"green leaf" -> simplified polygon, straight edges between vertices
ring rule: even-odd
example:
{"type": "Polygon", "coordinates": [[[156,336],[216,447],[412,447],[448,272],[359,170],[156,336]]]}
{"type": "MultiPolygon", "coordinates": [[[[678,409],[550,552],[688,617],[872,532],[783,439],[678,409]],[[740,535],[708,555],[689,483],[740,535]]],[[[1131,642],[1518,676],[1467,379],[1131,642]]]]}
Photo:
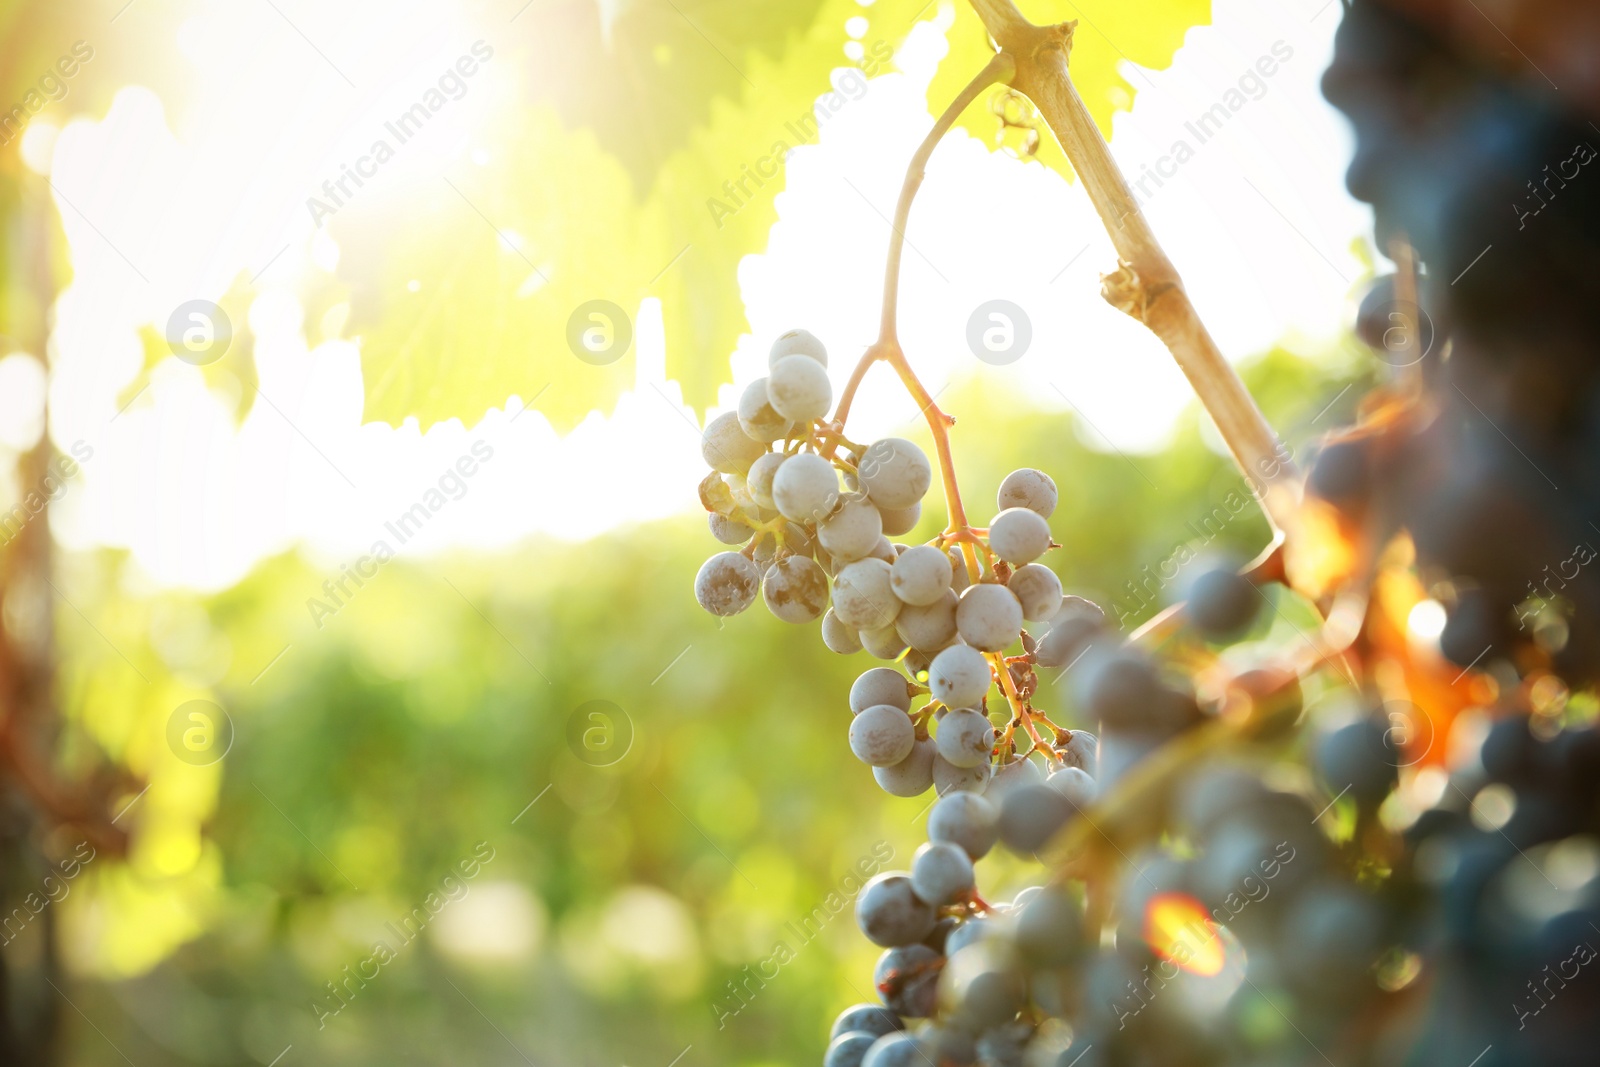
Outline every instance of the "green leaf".
{"type": "MultiPolygon", "coordinates": [[[[703,410],[730,378],[729,357],[747,326],[736,277],[739,260],[764,248],[788,149],[816,140],[815,102],[831,91],[830,72],[853,64],[844,51],[847,19],[864,17],[862,74],[881,73],[918,10],[909,0],[885,0],[865,10],[850,0],[800,6],[817,14],[801,34],[793,31],[795,12],[759,14],[776,5],[678,4],[708,39],[687,25],[666,0],[639,0],[616,15],[611,50],[594,51],[599,24],[590,4],[533,6],[523,18],[572,19],[578,36],[560,79],[545,70],[533,79],[537,93],[480,167],[459,162],[446,169],[435,196],[408,208],[403,226],[394,225],[393,210],[359,200],[327,222],[345,253],[339,273],[352,287],[351,329],[361,338],[369,420],[418,419],[423,428],[449,417],[471,423],[514,393],[531,400],[560,431],[611,405],[634,381],[633,351],[599,367],[577,357],[567,338],[574,311],[594,300],[610,301],[632,316],[646,296],[661,300],[669,376],[681,384],[688,403],[703,410]],[[628,96],[609,84],[619,78],[638,89],[628,96]]],[[[493,62],[533,70],[551,49],[540,44],[531,57],[498,55],[493,62]]]]}
{"type": "MultiPolygon", "coordinates": [[[[632,348],[604,366],[580,359],[567,339],[576,311],[594,301],[609,301],[631,318],[647,296],[661,301],[668,376],[681,384],[688,404],[704,410],[730,378],[729,357],[747,324],[737,281],[738,262],[766,245],[787,150],[817,139],[816,100],[831,91],[833,71],[854,65],[869,77],[880,73],[916,22],[940,17],[939,0],[880,0],[865,8],[853,0],[823,0],[787,5],[711,0],[536,0],[514,23],[524,42],[497,47],[496,69],[531,71],[527,92],[481,166],[460,160],[446,168],[434,195],[407,200],[403,224],[360,201],[327,222],[345,252],[339,275],[352,286],[351,328],[361,339],[369,420],[474,421],[515,394],[531,400],[560,432],[612,404],[635,380],[632,348]],[[845,54],[850,19],[865,19],[855,60],[845,54]]],[[[1124,56],[1149,67],[1167,64],[1188,27],[1209,17],[1209,0],[1152,0],[1138,5],[1088,0],[1082,5],[1057,2],[1027,12],[1036,19],[1081,18],[1072,64],[1080,88],[1103,127],[1134,91],[1115,69],[1124,56]]],[[[929,92],[937,112],[983,64],[990,50],[978,18],[961,2],[951,32],[951,50],[929,92]]],[[[1000,122],[980,105],[965,120],[968,129],[992,144],[1000,122]]],[[[1049,138],[1041,158],[1066,169],[1049,138]]]]}
{"type": "MultiPolygon", "coordinates": [[[[1189,28],[1211,21],[1211,0],[1079,0],[1036,0],[1018,5],[1028,20],[1041,25],[1077,20],[1069,62],[1070,76],[1103,134],[1110,137],[1113,114],[1130,109],[1137,91],[1147,86],[1136,73],[1131,81],[1119,71],[1126,62],[1154,70],[1168,67],[1189,28]]],[[[949,36],[950,50],[931,83],[928,96],[931,112],[939,114],[995,51],[982,24],[968,3],[960,2],[949,36]]],[[[983,142],[1023,154],[1024,131],[1003,128],[995,109],[1007,91],[999,87],[989,92],[957,123],[983,142]]],[[[1038,148],[1033,158],[1070,177],[1073,170],[1048,129],[1038,120],[1038,148]]]]}

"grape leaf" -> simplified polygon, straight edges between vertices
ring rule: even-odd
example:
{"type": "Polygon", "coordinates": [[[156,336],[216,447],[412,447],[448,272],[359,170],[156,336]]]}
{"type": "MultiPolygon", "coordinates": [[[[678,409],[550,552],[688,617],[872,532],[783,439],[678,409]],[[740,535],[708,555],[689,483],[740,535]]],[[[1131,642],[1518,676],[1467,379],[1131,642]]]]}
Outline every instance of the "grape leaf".
{"type": "MultiPolygon", "coordinates": [[[[404,226],[394,226],[395,207],[370,197],[327,221],[345,254],[339,274],[351,284],[351,325],[361,340],[369,420],[473,421],[514,394],[531,399],[559,431],[569,428],[634,384],[633,352],[599,365],[581,359],[568,342],[575,311],[604,300],[632,316],[645,296],[661,300],[669,376],[680,383],[690,405],[705,408],[730,376],[728,358],[746,324],[735,272],[741,258],[762,248],[773,222],[785,151],[817,139],[816,101],[830,92],[830,74],[853,65],[844,50],[848,18],[866,19],[861,74],[881,72],[919,10],[910,0],[885,0],[866,10],[851,0],[825,0],[803,33],[792,32],[793,12],[765,24],[744,5],[683,7],[711,40],[702,39],[666,1],[609,5],[612,55],[605,70],[582,70],[590,60],[568,58],[559,77],[546,71],[534,76],[533,95],[481,167],[459,161],[446,169],[435,196],[406,201],[404,226]],[[585,84],[630,78],[636,93],[604,87],[585,97],[585,84]]],[[[523,18],[566,19],[574,28],[576,53],[595,46],[602,26],[591,5],[534,5],[523,18]]],[[[554,58],[549,45],[539,44],[531,55],[494,60],[521,70],[554,58]]]]}
{"type": "MultiPolygon", "coordinates": [[[[368,420],[473,421],[514,394],[531,400],[560,432],[611,404],[635,382],[633,350],[622,343],[633,324],[593,317],[594,301],[606,301],[631,318],[647,296],[661,301],[668,376],[681,384],[686,402],[703,410],[729,378],[728,358],[747,325],[737,282],[738,262],[766,245],[788,150],[817,139],[817,101],[844,84],[850,66],[869,76],[880,73],[917,21],[940,18],[949,0],[880,0],[864,8],[854,0],[826,0],[790,5],[674,0],[536,0],[514,25],[526,38],[494,62],[528,73],[527,92],[481,165],[463,158],[445,169],[435,196],[409,199],[402,208],[405,226],[361,203],[328,222],[345,252],[339,275],[351,285],[351,327],[361,340],[368,420]],[[618,344],[613,362],[589,359],[569,338],[597,325],[618,344]]],[[[1207,0],[1156,0],[1136,6],[1055,2],[1032,17],[1082,18],[1073,65],[1086,100],[1103,126],[1133,92],[1115,68],[1124,56],[1153,67],[1168,62],[1188,26],[1209,16],[1207,0]],[[1103,38],[1084,28],[1091,19],[1111,36],[1103,38]]],[[[937,112],[981,65],[989,50],[981,25],[963,2],[951,32],[952,49],[929,90],[937,112]]],[[[990,143],[1000,123],[984,107],[973,108],[966,126],[990,143]]]]}
{"type": "MultiPolygon", "coordinates": [[[[1039,25],[1077,20],[1069,62],[1070,76],[1103,134],[1110,137],[1113,114],[1130,108],[1137,90],[1147,87],[1138,72],[1126,78],[1120,69],[1127,62],[1150,70],[1168,67],[1189,28],[1211,21],[1211,0],[1139,0],[1036,0],[1018,5],[1025,17],[1039,25]]],[[[994,52],[981,22],[968,3],[960,3],[948,37],[950,50],[929,87],[929,110],[938,115],[994,52]]],[[[1006,91],[1000,87],[985,94],[957,123],[985,143],[1019,152],[1025,137],[1017,130],[1003,130],[995,110],[1006,91]]],[[[1067,176],[1073,174],[1069,163],[1041,119],[1038,123],[1038,149],[1033,158],[1067,176]]]]}

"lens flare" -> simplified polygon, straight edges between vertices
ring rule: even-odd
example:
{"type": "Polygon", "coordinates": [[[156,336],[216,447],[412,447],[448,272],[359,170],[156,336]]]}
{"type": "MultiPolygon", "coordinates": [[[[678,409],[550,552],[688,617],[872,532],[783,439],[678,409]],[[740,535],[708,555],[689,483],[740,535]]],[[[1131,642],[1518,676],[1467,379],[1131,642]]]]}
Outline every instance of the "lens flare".
{"type": "Polygon", "coordinates": [[[1216,976],[1224,969],[1227,954],[1217,926],[1201,903],[1189,895],[1181,893],[1162,893],[1152,898],[1146,907],[1144,929],[1145,941],[1157,955],[1172,962],[1185,971],[1204,977],[1216,976]]]}

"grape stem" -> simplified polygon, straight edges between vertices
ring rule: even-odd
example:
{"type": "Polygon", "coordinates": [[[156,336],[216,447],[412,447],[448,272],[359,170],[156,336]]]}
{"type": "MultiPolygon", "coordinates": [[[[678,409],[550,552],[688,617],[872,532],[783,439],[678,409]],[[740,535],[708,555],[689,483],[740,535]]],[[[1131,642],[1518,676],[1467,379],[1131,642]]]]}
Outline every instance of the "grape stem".
{"type": "Polygon", "coordinates": [[[969,0],[1002,55],[1011,54],[1015,72],[1008,82],[1033,102],[1053,132],[1103,222],[1119,258],[1118,270],[1103,279],[1103,295],[1114,306],[1143,323],[1165,344],[1185,374],[1253,489],[1275,530],[1289,529],[1300,498],[1300,479],[1281,442],[1199,318],[1178,273],[1158,241],[1069,74],[1068,59],[1076,22],[1037,27],[1022,16],[1012,0],[969,0]]]}
{"type": "MultiPolygon", "coordinates": [[[[894,216],[887,258],[879,338],[862,356],[848,380],[832,422],[842,433],[855,395],[868,369],[879,360],[890,364],[930,425],[947,504],[948,525],[940,540],[959,543],[970,584],[978,584],[982,573],[977,553],[979,539],[969,527],[955,471],[949,437],[955,418],[943,412],[912,369],[900,344],[897,331],[897,308],[906,228],[914,199],[922,184],[932,152],[963,111],[991,85],[1010,81],[1016,72],[1016,60],[1004,51],[997,53],[963,89],[939,117],[909,162],[894,216]]],[[[987,655],[1005,693],[1014,718],[1021,721],[1034,744],[1042,746],[1026,706],[1017,693],[1001,654],[987,655]]],[[[835,444],[824,454],[831,458],[835,444]]]]}
{"type": "MultiPolygon", "coordinates": [[[[885,282],[879,338],[861,357],[848,380],[832,422],[843,430],[855,395],[868,369],[878,361],[890,363],[930,426],[947,503],[948,525],[944,537],[960,540],[970,583],[978,582],[981,572],[974,546],[964,535],[968,528],[950,449],[948,430],[956,420],[940,410],[910,366],[897,336],[897,305],[906,227],[914,198],[921,185],[931,153],[962,112],[989,86],[1010,80],[1016,69],[1014,58],[1003,52],[996,54],[940,115],[909,163],[893,221],[885,272],[885,282]]],[[[830,444],[823,456],[831,458],[836,445],[830,444]]]]}

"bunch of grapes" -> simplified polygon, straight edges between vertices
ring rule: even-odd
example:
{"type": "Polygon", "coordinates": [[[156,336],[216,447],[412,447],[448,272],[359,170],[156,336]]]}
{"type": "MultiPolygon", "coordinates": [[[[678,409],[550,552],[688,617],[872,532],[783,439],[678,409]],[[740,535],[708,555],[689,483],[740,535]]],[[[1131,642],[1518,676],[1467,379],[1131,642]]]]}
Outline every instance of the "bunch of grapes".
{"type": "MultiPolygon", "coordinates": [[[[1600,675],[1600,364],[1594,360],[1600,201],[1564,184],[1533,226],[1500,210],[1550,160],[1595,158],[1588,136],[1555,102],[1506,86],[1376,0],[1355,0],[1326,85],[1355,119],[1364,147],[1356,172],[1438,275],[1403,267],[1369,294],[1357,326],[1390,370],[1362,402],[1357,423],[1322,440],[1306,480],[1288,471],[1289,497],[1264,497],[1278,536],[1257,561],[1217,565],[1188,583],[1182,600],[1127,636],[1045,567],[1057,486],[1037,469],[1009,474],[988,527],[968,526],[951,462],[947,424],[911,371],[893,330],[901,225],[890,245],[884,334],[858,367],[887,360],[929,416],[950,522],[927,544],[893,543],[916,525],[934,468],[915,445],[893,438],[858,447],[844,436],[849,390],[832,421],[823,347],[803,331],[778,339],[767,378],[706,430],[703,498],[719,540],[744,547],[712,558],[696,580],[699,602],[718,616],[743,611],[760,593],[780,619],[821,622],[828,648],[882,659],[851,686],[848,747],[892,796],[935,794],[911,869],[878,874],[855,902],[861,933],[884,950],[873,975],[881,1003],[850,1006],[834,1023],[823,1067],[1493,1067],[1593,1064],[1600,1024],[1600,743],[1594,682],[1600,675]],[[1045,876],[1006,903],[984,898],[976,865],[998,849],[1041,864],[1045,876]],[[1426,115],[1441,131],[1479,122],[1489,152],[1457,163],[1393,114],[1426,115]],[[1062,692],[1066,729],[1036,706],[1042,675],[1062,692]],[[1444,211],[1433,209],[1442,158],[1459,184],[1444,211]]],[[[974,90],[968,87],[913,160],[897,217],[903,223],[932,144],[974,90]]]]}

